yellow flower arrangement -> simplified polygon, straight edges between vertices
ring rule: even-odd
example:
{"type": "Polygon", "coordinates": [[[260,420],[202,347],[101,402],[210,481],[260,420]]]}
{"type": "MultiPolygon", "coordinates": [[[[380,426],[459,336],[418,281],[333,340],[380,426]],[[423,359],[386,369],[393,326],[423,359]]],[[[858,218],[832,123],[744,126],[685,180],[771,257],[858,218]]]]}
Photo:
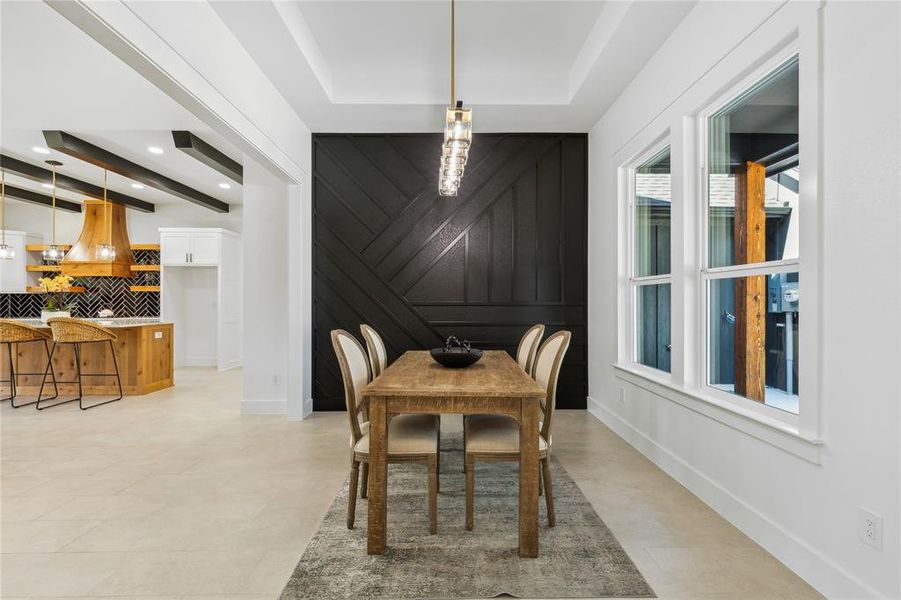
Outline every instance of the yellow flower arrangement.
{"type": "Polygon", "coordinates": [[[39,279],[40,286],[45,293],[58,293],[67,292],[71,287],[72,281],[74,281],[74,277],[60,274],[53,277],[43,277],[39,279]]]}
{"type": "Polygon", "coordinates": [[[46,297],[44,310],[49,311],[62,311],[71,310],[72,306],[66,303],[66,293],[70,290],[74,277],[60,274],[53,277],[44,277],[39,279],[39,284],[46,297]]]}

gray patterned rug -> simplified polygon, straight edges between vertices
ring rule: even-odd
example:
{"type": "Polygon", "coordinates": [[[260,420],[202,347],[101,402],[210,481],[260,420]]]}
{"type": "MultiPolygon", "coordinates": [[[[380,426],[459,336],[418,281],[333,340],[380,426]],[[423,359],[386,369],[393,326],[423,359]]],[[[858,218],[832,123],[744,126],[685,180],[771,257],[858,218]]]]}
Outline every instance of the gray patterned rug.
{"type": "Polygon", "coordinates": [[[367,500],[358,500],[355,530],[345,528],[348,482],[336,498],[280,596],[284,600],[307,598],[320,600],[343,599],[480,599],[508,595],[519,598],[567,598],[654,597],[654,592],[563,467],[554,460],[553,475],[557,521],[554,528],[547,527],[544,498],[540,498],[540,558],[520,559],[517,553],[518,469],[516,463],[476,462],[474,531],[465,531],[465,480],[462,470],[462,439],[460,434],[442,440],[441,489],[438,500],[438,535],[428,535],[426,466],[417,464],[389,464],[388,552],[383,556],[366,555],[367,500]]]}

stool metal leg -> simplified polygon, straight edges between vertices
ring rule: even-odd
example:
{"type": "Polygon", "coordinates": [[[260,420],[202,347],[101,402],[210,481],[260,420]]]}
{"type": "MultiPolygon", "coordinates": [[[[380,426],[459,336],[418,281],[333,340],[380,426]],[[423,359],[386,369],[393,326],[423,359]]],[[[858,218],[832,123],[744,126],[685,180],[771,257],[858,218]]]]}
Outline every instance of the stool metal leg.
{"type": "MultiPolygon", "coordinates": [[[[11,395],[7,398],[3,398],[1,401],[10,400],[10,405],[14,408],[19,408],[24,406],[37,405],[41,399],[42,391],[44,382],[42,380],[42,387],[37,398],[34,401],[16,404],[16,398],[18,397],[17,382],[18,377],[25,375],[41,375],[42,373],[16,373],[13,357],[13,343],[7,343],[8,357],[9,362],[11,395]]],[[[55,374],[51,373],[54,385],[55,396],[44,398],[44,400],[51,400],[58,397],[58,389],[56,383],[55,374]]],[[[50,351],[46,340],[31,340],[28,342],[18,342],[21,343],[28,343],[32,341],[42,341],[49,361],[50,355],[50,351]]],[[[44,374],[46,377],[46,370],[44,374]]]]}
{"type": "MultiPolygon", "coordinates": [[[[111,377],[115,375],[117,381],[119,392],[118,397],[110,399],[87,406],[84,406],[81,389],[81,377],[80,366],[78,371],[79,393],[79,406],[82,410],[86,410],[123,399],[123,394],[118,366],[114,348],[112,340],[108,340],[109,346],[113,361],[115,370],[114,374],[87,374],[90,376],[102,376],[111,377]]],[[[78,357],[78,344],[76,344],[76,354],[78,357]]]]}
{"type": "Polygon", "coordinates": [[[54,403],[48,406],[41,406],[41,402],[58,398],[59,392],[57,385],[58,383],[52,370],[52,358],[56,351],[58,345],[55,341],[50,350],[48,358],[47,366],[44,373],[36,405],[36,410],[43,410],[72,402],[78,401],[79,397],[54,403]],[[42,394],[48,373],[52,373],[55,395],[47,398],[42,398],[42,394]]]}
{"type": "MultiPolygon", "coordinates": [[[[10,380],[8,380],[10,384],[10,396],[0,399],[2,401],[10,400],[12,405],[14,403],[16,394],[14,365],[12,355],[12,343],[8,342],[6,344],[8,352],[8,363],[10,375],[10,380]]],[[[0,382],[1,383],[7,383],[7,379],[0,382]]]]}

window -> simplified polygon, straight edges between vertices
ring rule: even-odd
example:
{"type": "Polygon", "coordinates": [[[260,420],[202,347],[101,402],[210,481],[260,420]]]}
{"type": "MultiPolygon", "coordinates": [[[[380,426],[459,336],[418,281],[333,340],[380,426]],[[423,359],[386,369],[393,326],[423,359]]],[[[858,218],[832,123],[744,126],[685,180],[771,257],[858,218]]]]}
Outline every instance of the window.
{"type": "Polygon", "coordinates": [[[799,135],[799,63],[796,55],[706,118],[706,262],[702,272],[706,287],[706,382],[711,388],[798,415],[799,260],[799,200],[800,164],[799,135]]]}
{"type": "Polygon", "coordinates": [[[633,193],[632,204],[634,208],[633,213],[632,292],[634,312],[633,360],[640,364],[667,372],[671,369],[670,357],[671,353],[670,325],[671,317],[671,281],[670,246],[671,218],[671,183],[670,150],[667,146],[639,164],[633,171],[632,185],[633,193]]]}

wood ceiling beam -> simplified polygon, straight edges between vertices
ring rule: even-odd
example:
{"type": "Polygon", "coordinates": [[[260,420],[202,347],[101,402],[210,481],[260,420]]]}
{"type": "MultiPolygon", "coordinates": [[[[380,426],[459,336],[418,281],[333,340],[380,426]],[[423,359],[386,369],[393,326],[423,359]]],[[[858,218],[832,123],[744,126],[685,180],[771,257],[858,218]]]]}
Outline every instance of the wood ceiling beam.
{"type": "Polygon", "coordinates": [[[65,132],[57,130],[45,130],[43,133],[48,147],[141,183],[217,212],[224,213],[230,212],[228,204],[179,182],[124,158],[65,132]]]}
{"type": "Polygon", "coordinates": [[[243,166],[189,131],[178,130],[180,131],[172,131],[173,140],[176,148],[238,183],[243,185],[243,166]]]}
{"type": "MultiPolygon", "coordinates": [[[[42,206],[52,207],[53,203],[52,197],[47,195],[30,190],[6,184],[5,189],[6,195],[11,198],[42,206]]],[[[78,213],[82,212],[82,208],[80,204],[58,198],[56,200],[56,209],[63,210],[69,212],[78,213]]]]}
{"type": "MultiPolygon", "coordinates": [[[[43,183],[50,183],[52,179],[52,171],[43,167],[31,164],[5,155],[0,155],[0,166],[4,171],[16,174],[25,178],[43,183]]],[[[56,183],[58,188],[78,193],[92,198],[103,199],[103,188],[57,172],[56,183]]],[[[107,190],[107,197],[110,202],[140,211],[150,213],[155,212],[155,206],[151,203],[139,199],[113,190],[107,190]]]]}

